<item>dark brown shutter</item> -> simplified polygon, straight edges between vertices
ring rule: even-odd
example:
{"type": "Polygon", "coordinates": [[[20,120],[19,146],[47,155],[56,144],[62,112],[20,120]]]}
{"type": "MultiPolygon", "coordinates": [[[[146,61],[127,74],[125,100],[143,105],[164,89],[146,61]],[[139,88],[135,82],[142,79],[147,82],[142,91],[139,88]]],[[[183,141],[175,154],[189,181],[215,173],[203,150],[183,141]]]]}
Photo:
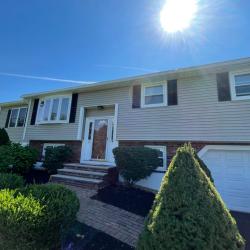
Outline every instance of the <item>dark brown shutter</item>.
{"type": "Polygon", "coordinates": [[[30,125],[35,125],[37,113],[38,109],[39,99],[35,99],[34,102],[32,113],[30,125]]]}
{"type": "Polygon", "coordinates": [[[217,81],[218,99],[220,101],[230,101],[231,99],[230,85],[229,80],[229,76],[228,72],[223,72],[225,73],[219,73],[216,75],[217,81]]]}
{"type": "Polygon", "coordinates": [[[11,109],[9,109],[7,115],[5,126],[5,128],[8,128],[10,117],[11,113],[11,109]]]}
{"type": "Polygon", "coordinates": [[[141,104],[141,85],[134,85],[133,88],[132,104],[132,108],[140,108],[141,104]]]}
{"type": "Polygon", "coordinates": [[[167,85],[168,93],[168,103],[169,107],[171,105],[176,105],[178,104],[177,89],[177,80],[169,80],[167,85]]]}
{"type": "Polygon", "coordinates": [[[70,117],[69,122],[71,123],[75,123],[76,113],[77,109],[78,95],[77,93],[73,94],[72,95],[72,99],[71,106],[70,117]]]}

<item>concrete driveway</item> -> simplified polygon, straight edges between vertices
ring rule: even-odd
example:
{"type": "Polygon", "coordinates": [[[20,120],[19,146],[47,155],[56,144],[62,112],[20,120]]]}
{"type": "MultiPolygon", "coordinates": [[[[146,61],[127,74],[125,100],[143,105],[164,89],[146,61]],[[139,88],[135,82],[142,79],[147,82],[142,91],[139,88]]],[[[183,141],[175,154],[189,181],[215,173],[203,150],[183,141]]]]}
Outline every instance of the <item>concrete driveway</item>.
{"type": "Polygon", "coordinates": [[[240,232],[245,239],[247,243],[246,244],[246,250],[250,250],[250,214],[237,212],[231,211],[232,216],[236,219],[240,232]]]}

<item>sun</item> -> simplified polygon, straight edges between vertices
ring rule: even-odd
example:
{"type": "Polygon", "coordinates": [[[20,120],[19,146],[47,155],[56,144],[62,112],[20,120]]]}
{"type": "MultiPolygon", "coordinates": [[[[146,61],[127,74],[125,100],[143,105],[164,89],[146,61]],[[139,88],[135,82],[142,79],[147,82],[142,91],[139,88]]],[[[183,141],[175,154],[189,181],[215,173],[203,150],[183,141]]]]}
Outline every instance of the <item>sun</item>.
{"type": "Polygon", "coordinates": [[[161,11],[160,16],[161,25],[166,32],[172,33],[180,31],[182,31],[190,26],[192,22],[196,15],[198,8],[198,4],[197,0],[167,0],[161,11]]]}

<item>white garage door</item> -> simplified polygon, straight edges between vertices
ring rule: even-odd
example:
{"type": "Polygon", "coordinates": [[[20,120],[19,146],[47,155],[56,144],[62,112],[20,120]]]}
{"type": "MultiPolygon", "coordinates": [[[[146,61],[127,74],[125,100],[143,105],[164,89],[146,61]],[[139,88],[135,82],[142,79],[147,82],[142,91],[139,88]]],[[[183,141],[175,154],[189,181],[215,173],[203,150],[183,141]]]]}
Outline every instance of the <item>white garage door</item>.
{"type": "Polygon", "coordinates": [[[211,148],[204,152],[201,151],[200,156],[207,165],[211,171],[213,177],[215,181],[215,185],[222,198],[230,210],[245,212],[250,213],[250,150],[245,150],[243,146],[241,147],[232,147],[228,146],[221,150],[219,145],[216,149],[211,148]]]}

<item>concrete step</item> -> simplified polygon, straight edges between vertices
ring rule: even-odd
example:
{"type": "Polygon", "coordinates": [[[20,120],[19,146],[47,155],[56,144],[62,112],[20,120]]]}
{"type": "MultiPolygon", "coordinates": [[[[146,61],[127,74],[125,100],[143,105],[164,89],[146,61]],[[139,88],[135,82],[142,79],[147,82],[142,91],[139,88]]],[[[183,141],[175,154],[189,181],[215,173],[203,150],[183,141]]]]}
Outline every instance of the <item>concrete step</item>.
{"type": "Polygon", "coordinates": [[[58,173],[59,175],[74,176],[86,178],[95,179],[104,179],[105,175],[106,177],[108,173],[104,172],[90,171],[81,170],[77,169],[63,168],[65,169],[58,169],[58,173]]]}
{"type": "Polygon", "coordinates": [[[64,168],[67,169],[71,169],[87,171],[96,172],[103,172],[108,173],[109,171],[109,170],[117,168],[114,166],[108,166],[94,165],[90,165],[74,163],[70,163],[68,164],[64,164],[64,168]]]}
{"type": "Polygon", "coordinates": [[[57,183],[65,184],[68,185],[77,186],[85,188],[99,189],[105,186],[106,185],[104,181],[99,179],[86,178],[75,176],[71,176],[58,174],[56,175],[52,175],[50,178],[50,182],[57,183]]]}

